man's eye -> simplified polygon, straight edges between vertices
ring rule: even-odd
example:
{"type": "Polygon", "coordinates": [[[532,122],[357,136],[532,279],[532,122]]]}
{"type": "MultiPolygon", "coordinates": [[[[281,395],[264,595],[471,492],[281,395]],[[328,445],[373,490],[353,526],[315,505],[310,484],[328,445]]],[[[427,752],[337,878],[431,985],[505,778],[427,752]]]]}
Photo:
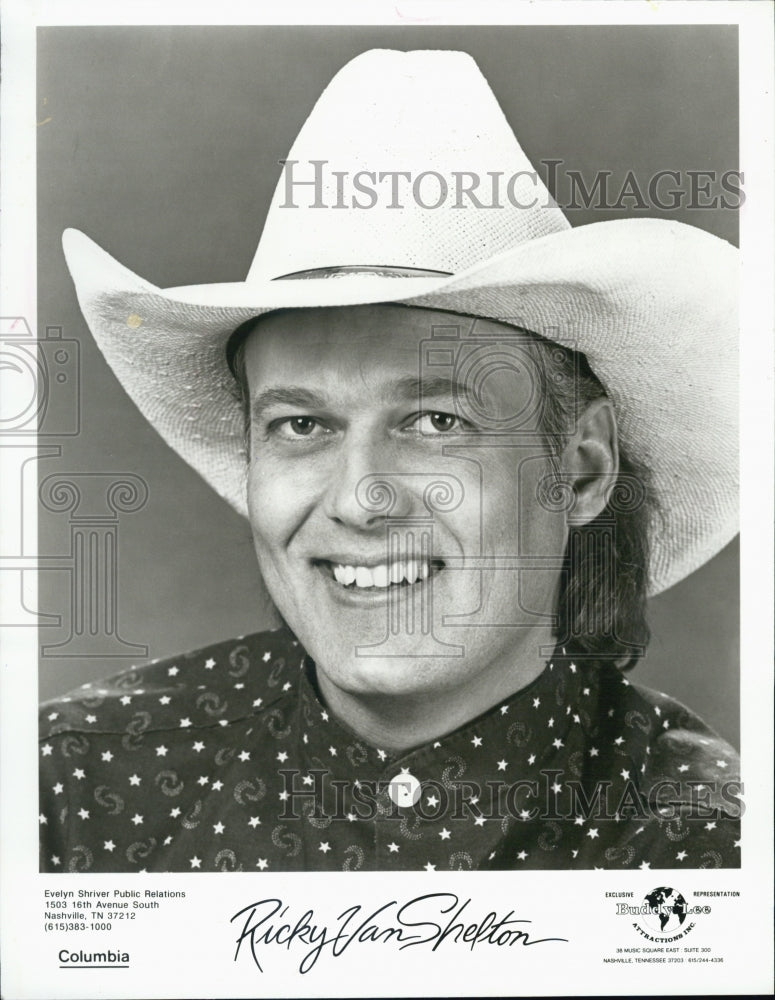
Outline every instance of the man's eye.
{"type": "Polygon", "coordinates": [[[456,415],[447,412],[437,411],[424,413],[418,417],[414,425],[417,430],[423,434],[428,434],[445,433],[456,430],[462,430],[462,424],[460,420],[456,415]]]}
{"type": "Polygon", "coordinates": [[[326,428],[315,418],[310,416],[303,415],[286,418],[277,422],[274,427],[280,434],[286,437],[304,437],[317,436],[326,432],[326,428]]]}

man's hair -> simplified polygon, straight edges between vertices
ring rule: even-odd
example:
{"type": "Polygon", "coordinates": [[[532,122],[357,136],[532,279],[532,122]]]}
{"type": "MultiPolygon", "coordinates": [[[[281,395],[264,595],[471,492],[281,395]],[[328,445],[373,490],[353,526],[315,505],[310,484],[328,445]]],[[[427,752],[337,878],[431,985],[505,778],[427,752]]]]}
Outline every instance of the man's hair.
{"type": "MultiPolygon", "coordinates": [[[[568,539],[563,560],[555,630],[556,644],[573,657],[614,660],[620,669],[630,669],[645,652],[650,635],[646,618],[649,554],[649,530],[652,518],[658,513],[650,486],[650,471],[629,456],[620,438],[618,443],[619,473],[607,489],[608,499],[603,511],[588,524],[575,524],[572,517],[573,489],[561,477],[558,460],[582,413],[595,400],[609,397],[584,355],[520,327],[512,327],[522,335],[539,380],[542,403],[540,428],[550,453],[554,473],[544,481],[538,500],[550,510],[570,510],[568,539]]],[[[227,360],[236,382],[235,390],[244,412],[247,451],[250,455],[250,408],[243,350],[249,333],[256,327],[262,317],[255,317],[240,325],[233,333],[226,347],[227,360]]]]}
{"type": "Polygon", "coordinates": [[[573,489],[562,479],[557,462],[582,413],[594,401],[609,395],[591,368],[585,355],[530,333],[541,378],[544,403],[541,425],[554,460],[555,478],[543,497],[543,504],[570,507],[571,515],[558,601],[556,639],[571,655],[613,659],[621,669],[631,668],[645,652],[650,637],[646,609],[649,574],[649,532],[652,520],[658,513],[650,483],[650,470],[629,455],[620,437],[618,443],[619,470],[615,479],[608,485],[606,506],[596,518],[585,524],[572,523],[573,489]]]}

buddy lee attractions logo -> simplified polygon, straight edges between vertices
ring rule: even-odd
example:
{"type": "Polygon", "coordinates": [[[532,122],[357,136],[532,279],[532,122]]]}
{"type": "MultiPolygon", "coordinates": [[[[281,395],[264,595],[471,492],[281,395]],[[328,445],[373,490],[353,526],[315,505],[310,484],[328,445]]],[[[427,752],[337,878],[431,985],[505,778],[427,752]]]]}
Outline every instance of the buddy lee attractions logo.
{"type": "MultiPolygon", "coordinates": [[[[648,892],[639,905],[623,902],[616,903],[616,916],[636,917],[632,925],[642,937],[652,942],[661,943],[675,942],[686,936],[696,925],[692,917],[699,914],[709,914],[712,907],[705,905],[689,906],[684,897],[676,888],[662,886],[648,892]]],[[[621,895],[633,896],[630,892],[621,895]]]]}

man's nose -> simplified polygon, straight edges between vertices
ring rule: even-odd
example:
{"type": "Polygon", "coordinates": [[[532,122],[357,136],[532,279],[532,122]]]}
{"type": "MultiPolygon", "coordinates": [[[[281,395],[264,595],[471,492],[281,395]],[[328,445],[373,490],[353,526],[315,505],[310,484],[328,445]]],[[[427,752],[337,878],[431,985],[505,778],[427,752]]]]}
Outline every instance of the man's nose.
{"type": "Polygon", "coordinates": [[[345,442],[338,454],[338,461],[333,465],[323,501],[323,509],[326,515],[337,523],[362,530],[367,530],[383,523],[387,517],[409,516],[414,504],[405,477],[400,474],[394,449],[374,436],[364,434],[345,442]]]}

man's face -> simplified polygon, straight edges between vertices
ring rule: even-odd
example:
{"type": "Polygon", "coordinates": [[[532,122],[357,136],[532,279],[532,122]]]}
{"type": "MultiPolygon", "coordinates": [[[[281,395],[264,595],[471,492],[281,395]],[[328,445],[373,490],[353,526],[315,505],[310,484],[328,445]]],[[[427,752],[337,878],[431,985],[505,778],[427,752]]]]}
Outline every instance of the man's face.
{"type": "Polygon", "coordinates": [[[525,684],[515,665],[526,660],[541,669],[540,644],[548,644],[566,532],[563,514],[548,511],[536,498],[552,469],[539,426],[541,396],[524,337],[509,327],[421,309],[380,305],[284,312],[265,316],[246,342],[245,365],[252,411],[249,512],[260,569],[275,605],[319,666],[321,682],[358,697],[441,695],[493,702],[525,684]]]}

